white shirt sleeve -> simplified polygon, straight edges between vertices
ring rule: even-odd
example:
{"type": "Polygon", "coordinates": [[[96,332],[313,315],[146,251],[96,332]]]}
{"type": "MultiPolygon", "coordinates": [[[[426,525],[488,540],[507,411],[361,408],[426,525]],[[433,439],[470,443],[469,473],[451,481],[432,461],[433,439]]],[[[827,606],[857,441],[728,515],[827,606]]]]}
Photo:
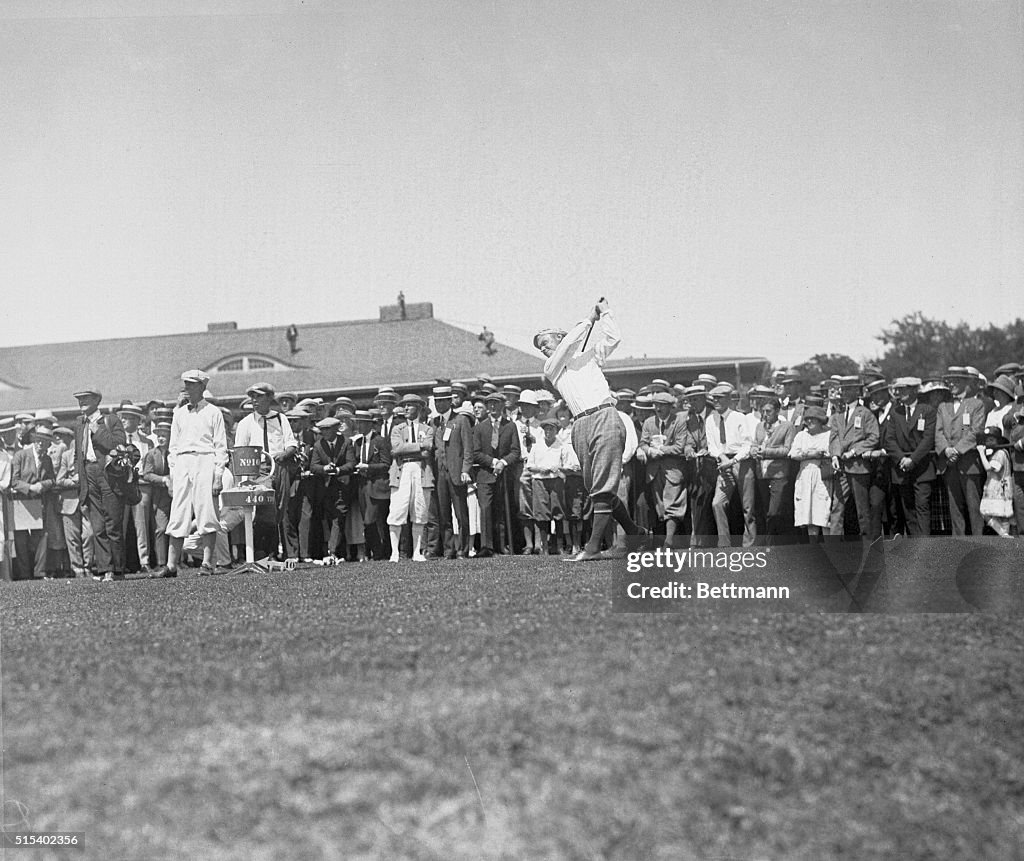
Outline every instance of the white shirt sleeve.
{"type": "Polygon", "coordinates": [[[595,346],[595,357],[599,366],[603,367],[607,358],[617,347],[621,341],[621,333],[610,311],[603,314],[594,326],[600,329],[595,346]]]}

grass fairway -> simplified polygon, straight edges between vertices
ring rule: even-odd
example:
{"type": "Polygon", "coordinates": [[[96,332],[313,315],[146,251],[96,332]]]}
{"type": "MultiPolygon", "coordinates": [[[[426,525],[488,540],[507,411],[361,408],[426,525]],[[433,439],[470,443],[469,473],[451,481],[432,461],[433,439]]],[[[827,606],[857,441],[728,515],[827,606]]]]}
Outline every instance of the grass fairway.
{"type": "MultiPolygon", "coordinates": [[[[88,849],[61,858],[318,859],[736,859],[1021,859],[1024,842],[1024,633],[1019,619],[973,616],[717,615],[707,610],[672,616],[615,615],[609,609],[610,562],[578,567],[556,560],[500,559],[423,565],[378,563],[268,575],[96,584],[90,582],[1,584],[5,820],[10,822],[20,801],[32,830],[84,831],[88,849]]],[[[38,852],[11,851],[11,858],[41,857],[38,852]]]]}

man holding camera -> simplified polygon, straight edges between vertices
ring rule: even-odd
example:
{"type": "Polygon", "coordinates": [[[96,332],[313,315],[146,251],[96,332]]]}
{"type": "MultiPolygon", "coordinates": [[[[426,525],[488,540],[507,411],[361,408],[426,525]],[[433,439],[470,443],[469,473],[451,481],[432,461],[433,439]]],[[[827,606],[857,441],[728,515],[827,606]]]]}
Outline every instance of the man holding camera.
{"type": "Polygon", "coordinates": [[[79,497],[81,507],[88,517],[93,530],[95,578],[109,581],[124,578],[123,501],[111,488],[105,470],[110,452],[126,442],[126,434],[121,420],[115,415],[102,415],[98,409],[103,395],[97,388],[86,388],[74,393],[79,403],[81,416],[76,427],[76,463],[80,484],[79,497]]]}

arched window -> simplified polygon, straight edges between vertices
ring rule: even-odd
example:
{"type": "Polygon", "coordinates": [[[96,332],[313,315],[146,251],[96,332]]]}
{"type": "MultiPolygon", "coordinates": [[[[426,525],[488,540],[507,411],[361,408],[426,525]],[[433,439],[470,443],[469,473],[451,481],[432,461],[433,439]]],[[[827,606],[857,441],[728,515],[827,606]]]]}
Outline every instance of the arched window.
{"type": "Polygon", "coordinates": [[[293,370],[292,366],[266,355],[236,354],[237,355],[223,357],[203,370],[212,375],[227,373],[255,371],[276,371],[293,370]]]}

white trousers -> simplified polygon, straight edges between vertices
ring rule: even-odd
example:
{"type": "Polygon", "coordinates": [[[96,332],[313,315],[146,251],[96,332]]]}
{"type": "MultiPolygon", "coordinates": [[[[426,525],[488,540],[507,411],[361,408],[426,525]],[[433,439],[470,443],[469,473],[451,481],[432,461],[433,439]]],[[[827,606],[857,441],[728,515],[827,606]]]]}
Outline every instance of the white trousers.
{"type": "Polygon", "coordinates": [[[172,494],[170,514],[166,535],[178,538],[188,537],[193,518],[195,522],[195,531],[201,534],[220,531],[219,519],[213,497],[213,485],[215,458],[213,454],[177,454],[171,473],[171,488],[172,494]]]}
{"type": "Polygon", "coordinates": [[[402,465],[398,488],[392,488],[390,510],[387,520],[388,526],[403,526],[411,517],[414,524],[427,524],[429,508],[429,489],[422,486],[422,466],[413,460],[402,465]]]}

